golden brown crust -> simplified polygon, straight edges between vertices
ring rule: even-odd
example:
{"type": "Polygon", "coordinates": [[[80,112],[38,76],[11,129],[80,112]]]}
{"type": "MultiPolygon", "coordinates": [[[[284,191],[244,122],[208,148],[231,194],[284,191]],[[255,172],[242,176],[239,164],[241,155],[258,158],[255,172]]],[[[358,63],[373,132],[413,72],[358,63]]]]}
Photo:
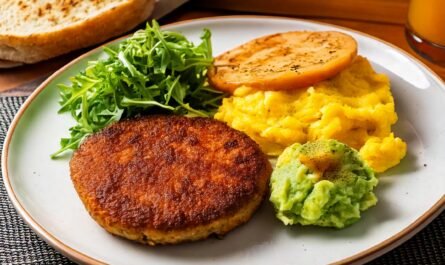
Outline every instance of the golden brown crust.
{"type": "Polygon", "coordinates": [[[187,240],[195,240],[200,238],[181,238],[172,242],[162,240],[162,234],[172,236],[171,231],[189,231],[186,236],[194,236],[189,232],[196,227],[205,228],[201,238],[207,237],[211,233],[224,233],[247,220],[259,204],[265,193],[271,169],[269,162],[256,143],[243,133],[230,128],[222,122],[205,118],[188,118],[177,116],[151,116],[133,120],[119,122],[88,138],[75,153],[70,163],[71,176],[76,190],[93,218],[110,232],[143,242],[144,234],[153,243],[171,243],[187,240]],[[231,216],[237,219],[229,224],[216,222],[223,219],[230,221],[231,216]],[[239,211],[247,210],[247,216],[239,217],[239,211]],[[155,234],[161,234],[161,239],[153,240],[155,234]]]}
{"type": "Polygon", "coordinates": [[[209,71],[209,82],[217,89],[231,93],[237,88],[244,85],[263,90],[287,90],[306,87],[334,76],[349,65],[357,55],[357,43],[350,35],[333,31],[322,32],[296,31],[269,35],[255,39],[222,54],[215,58],[213,66],[209,71]]]}
{"type": "Polygon", "coordinates": [[[10,61],[6,60],[1,60],[0,58],[0,69],[4,69],[17,67],[23,65],[23,63],[19,62],[10,61]]]}
{"type": "Polygon", "coordinates": [[[29,63],[33,63],[44,60],[78,49],[93,45],[119,35],[133,28],[148,18],[152,11],[154,6],[154,0],[133,0],[109,9],[89,19],[79,21],[57,30],[44,32],[38,32],[31,34],[22,35],[18,34],[0,34],[0,59],[19,62],[29,63]]]}

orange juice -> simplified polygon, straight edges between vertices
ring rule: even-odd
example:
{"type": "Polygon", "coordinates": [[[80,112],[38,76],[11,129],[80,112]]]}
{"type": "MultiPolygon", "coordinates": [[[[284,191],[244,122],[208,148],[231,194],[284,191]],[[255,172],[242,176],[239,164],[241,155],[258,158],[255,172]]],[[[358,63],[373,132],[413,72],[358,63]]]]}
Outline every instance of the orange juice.
{"type": "Polygon", "coordinates": [[[408,15],[408,22],[405,31],[406,38],[411,48],[424,58],[440,66],[445,67],[445,0],[411,0],[408,15]]]}
{"type": "Polygon", "coordinates": [[[411,0],[409,9],[408,18],[409,27],[413,30],[415,34],[424,39],[433,43],[445,46],[445,0],[411,0]]]}

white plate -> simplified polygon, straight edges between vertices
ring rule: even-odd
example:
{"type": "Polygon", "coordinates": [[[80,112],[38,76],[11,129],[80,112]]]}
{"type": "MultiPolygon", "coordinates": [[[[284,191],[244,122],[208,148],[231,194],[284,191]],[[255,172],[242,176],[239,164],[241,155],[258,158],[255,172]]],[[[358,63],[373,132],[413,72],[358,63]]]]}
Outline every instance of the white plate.
{"type": "Polygon", "coordinates": [[[58,149],[59,138],[67,136],[69,126],[73,123],[69,115],[57,115],[59,97],[56,84],[69,82],[68,78],[84,68],[87,61],[104,55],[101,49],[97,49],[72,62],[53,75],[33,93],[19,112],[9,130],[2,158],[4,181],[12,201],[20,214],[39,235],[64,254],[76,261],[88,263],[137,264],[239,264],[324,264],[334,262],[365,262],[391,249],[417,232],[444,209],[445,173],[445,85],[434,73],[412,57],[395,47],[361,33],[329,25],[301,20],[265,17],[220,17],[188,21],[164,27],[173,30],[180,31],[196,42],[203,28],[211,28],[214,53],[218,54],[253,38],[267,34],[295,30],[337,30],[351,34],[359,42],[359,53],[370,59],[377,71],[387,74],[390,78],[399,116],[399,120],[394,129],[396,134],[408,142],[408,154],[401,164],[380,177],[381,182],[376,190],[379,200],[379,204],[363,214],[362,220],[348,228],[341,230],[297,226],[285,227],[275,217],[270,203],[266,202],[247,224],[230,233],[222,240],[210,239],[195,243],[189,243],[176,246],[149,247],[111,236],[95,223],[84,208],[73,187],[69,176],[68,155],[58,160],[51,160],[48,155],[58,149]]]}

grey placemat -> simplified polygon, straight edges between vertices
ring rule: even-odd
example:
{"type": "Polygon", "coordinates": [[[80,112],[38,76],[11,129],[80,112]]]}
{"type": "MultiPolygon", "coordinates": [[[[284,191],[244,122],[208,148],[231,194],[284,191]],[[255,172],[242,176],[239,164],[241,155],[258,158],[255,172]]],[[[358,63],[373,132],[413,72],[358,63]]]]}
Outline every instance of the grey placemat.
{"type": "MultiPolygon", "coordinates": [[[[18,215],[9,200],[4,187],[3,182],[0,185],[0,264],[74,264],[61,255],[36,236],[34,232],[26,225],[18,215]]],[[[390,252],[370,263],[378,265],[383,264],[407,264],[411,265],[426,264],[434,264],[441,265],[445,264],[445,212],[438,216],[430,225],[407,242],[390,252]]],[[[17,111],[27,97],[0,97],[0,147],[2,147],[6,135],[7,129],[17,111]]]]}

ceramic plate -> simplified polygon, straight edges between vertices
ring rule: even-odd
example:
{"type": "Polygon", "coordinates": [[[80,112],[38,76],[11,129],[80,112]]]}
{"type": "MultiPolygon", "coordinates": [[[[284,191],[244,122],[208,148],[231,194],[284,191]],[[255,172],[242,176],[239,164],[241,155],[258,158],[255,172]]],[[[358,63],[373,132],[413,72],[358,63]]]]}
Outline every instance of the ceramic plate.
{"type": "Polygon", "coordinates": [[[71,259],[85,263],[138,264],[241,264],[314,264],[364,262],[390,250],[416,233],[443,210],[445,202],[445,147],[445,85],[433,72],[411,56],[397,48],[370,36],[343,28],[301,20],[266,17],[222,17],[194,20],[166,26],[165,28],[181,32],[194,41],[198,41],[203,28],[211,28],[214,54],[221,53],[253,38],[268,34],[296,30],[338,30],[352,35],[359,42],[359,54],[366,56],[377,71],[387,74],[390,78],[399,120],[394,127],[395,133],[408,143],[408,154],[401,164],[380,176],[380,183],[376,190],[379,200],[378,205],[365,212],[361,221],[343,230],[299,226],[285,227],[275,217],[271,205],[266,201],[248,223],[230,233],[222,240],[213,239],[174,246],[148,247],[112,236],[95,223],[84,208],[74,189],[69,176],[69,154],[58,160],[51,160],[49,154],[58,149],[59,138],[67,136],[68,129],[73,122],[69,115],[57,115],[59,98],[56,84],[69,83],[68,78],[83,69],[88,61],[105,55],[100,48],[92,51],[72,62],[54,74],[36,90],[23,106],[10,127],[4,147],[2,168],[5,184],[13,203],[28,224],[44,239],[71,259]]]}

